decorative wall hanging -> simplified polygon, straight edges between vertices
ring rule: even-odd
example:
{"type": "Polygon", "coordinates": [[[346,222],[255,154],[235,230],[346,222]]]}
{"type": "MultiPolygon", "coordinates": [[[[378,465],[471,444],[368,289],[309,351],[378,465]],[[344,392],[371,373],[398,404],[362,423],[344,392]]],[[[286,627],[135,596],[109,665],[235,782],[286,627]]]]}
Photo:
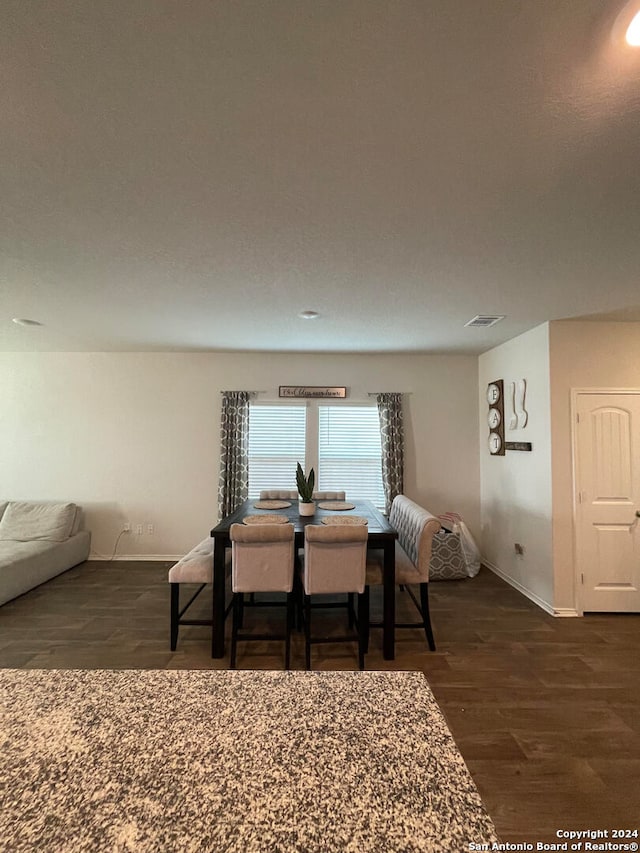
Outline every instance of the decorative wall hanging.
{"type": "Polygon", "coordinates": [[[505,456],[504,429],[504,393],[503,380],[499,379],[489,383],[487,387],[487,392],[486,396],[489,407],[487,420],[490,432],[488,442],[489,452],[495,456],[505,456]]]}
{"type": "Polygon", "coordinates": [[[509,382],[508,391],[506,397],[506,405],[507,409],[506,414],[508,429],[513,430],[517,428],[517,416],[515,410],[515,382],[509,382]]]}
{"type": "Polygon", "coordinates": [[[515,411],[517,419],[517,428],[522,429],[526,427],[528,419],[528,414],[524,406],[525,402],[526,384],[526,379],[519,379],[515,385],[515,411]]]}
{"type": "Polygon", "coordinates": [[[522,429],[526,427],[528,420],[528,414],[525,408],[526,380],[522,379],[515,382],[510,382],[506,396],[506,416],[507,426],[509,430],[522,429]]]}
{"type": "Polygon", "coordinates": [[[346,387],[324,386],[279,386],[279,398],[346,398],[346,387]]]}

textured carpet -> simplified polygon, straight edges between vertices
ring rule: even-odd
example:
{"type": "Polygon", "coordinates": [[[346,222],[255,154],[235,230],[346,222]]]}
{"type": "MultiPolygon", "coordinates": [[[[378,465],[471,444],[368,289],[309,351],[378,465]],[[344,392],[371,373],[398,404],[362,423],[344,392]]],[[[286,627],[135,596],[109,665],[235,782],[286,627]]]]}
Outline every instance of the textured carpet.
{"type": "Polygon", "coordinates": [[[18,851],[128,851],[139,853],[169,851],[279,851],[385,853],[392,851],[463,851],[475,844],[496,842],[495,830],[424,677],[416,672],[300,672],[0,670],[0,835],[4,850],[18,851]]]}

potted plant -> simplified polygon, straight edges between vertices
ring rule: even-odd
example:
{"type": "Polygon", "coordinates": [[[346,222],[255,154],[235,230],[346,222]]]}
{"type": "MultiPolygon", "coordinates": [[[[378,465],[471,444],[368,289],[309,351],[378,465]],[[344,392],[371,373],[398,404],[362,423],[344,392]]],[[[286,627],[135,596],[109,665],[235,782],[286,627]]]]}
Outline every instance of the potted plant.
{"type": "Polygon", "coordinates": [[[315,473],[313,467],[306,477],[300,463],[298,461],[296,473],[296,482],[299,495],[299,514],[305,516],[312,516],[315,512],[315,503],[313,500],[313,493],[315,482],[315,473]]]}

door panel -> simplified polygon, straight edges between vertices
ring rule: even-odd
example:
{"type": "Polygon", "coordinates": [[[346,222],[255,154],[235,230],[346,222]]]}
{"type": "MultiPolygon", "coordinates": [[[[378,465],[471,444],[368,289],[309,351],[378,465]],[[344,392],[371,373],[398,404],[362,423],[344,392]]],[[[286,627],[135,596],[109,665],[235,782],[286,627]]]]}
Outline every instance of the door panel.
{"type": "Polygon", "coordinates": [[[578,569],[582,595],[582,610],[587,611],[640,612],[640,534],[635,513],[640,507],[640,394],[588,394],[577,395],[577,485],[578,504],[576,533],[578,569]]]}

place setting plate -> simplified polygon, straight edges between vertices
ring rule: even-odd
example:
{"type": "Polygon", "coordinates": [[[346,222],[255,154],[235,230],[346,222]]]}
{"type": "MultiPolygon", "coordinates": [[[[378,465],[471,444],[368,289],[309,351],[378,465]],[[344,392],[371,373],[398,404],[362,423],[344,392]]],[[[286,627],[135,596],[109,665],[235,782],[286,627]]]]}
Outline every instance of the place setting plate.
{"type": "Polygon", "coordinates": [[[285,500],[271,499],[266,500],[261,500],[257,501],[253,504],[254,508],[261,509],[282,509],[287,508],[291,506],[291,502],[285,500]]]}
{"type": "Polygon", "coordinates": [[[280,515],[250,515],[243,518],[243,523],[247,525],[257,525],[280,524],[288,523],[289,521],[288,517],[280,515]]]}
{"type": "Polygon", "coordinates": [[[344,501],[322,501],[318,503],[318,507],[323,509],[338,510],[350,510],[355,508],[355,504],[350,502],[344,501]]]}
{"type": "Polygon", "coordinates": [[[356,516],[327,516],[321,519],[323,524],[328,525],[349,526],[366,526],[368,522],[367,518],[356,516]]]}

